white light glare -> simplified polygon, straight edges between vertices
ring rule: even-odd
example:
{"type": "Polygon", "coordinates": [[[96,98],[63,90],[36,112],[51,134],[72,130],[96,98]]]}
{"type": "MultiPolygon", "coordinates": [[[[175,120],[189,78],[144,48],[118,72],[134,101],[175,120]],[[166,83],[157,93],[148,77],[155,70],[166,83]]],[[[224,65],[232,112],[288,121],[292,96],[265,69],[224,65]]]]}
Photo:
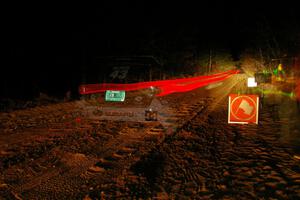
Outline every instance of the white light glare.
{"type": "Polygon", "coordinates": [[[249,88],[250,87],[257,87],[257,82],[255,82],[255,78],[253,77],[249,77],[248,80],[247,84],[249,88]]]}

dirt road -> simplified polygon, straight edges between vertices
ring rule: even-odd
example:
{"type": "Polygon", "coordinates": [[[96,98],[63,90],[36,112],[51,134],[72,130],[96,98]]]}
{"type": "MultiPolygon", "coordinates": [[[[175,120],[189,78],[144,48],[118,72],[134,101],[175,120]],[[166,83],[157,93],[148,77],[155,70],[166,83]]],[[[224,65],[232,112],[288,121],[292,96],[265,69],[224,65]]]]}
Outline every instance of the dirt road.
{"type": "Polygon", "coordinates": [[[167,120],[167,125],[163,125],[159,122],[141,122],[96,120],[82,117],[77,111],[78,102],[70,102],[0,114],[0,197],[4,199],[144,199],[157,199],[255,199],[271,197],[277,199],[300,198],[300,174],[299,161],[290,147],[279,142],[274,121],[270,116],[271,108],[261,110],[260,125],[227,125],[227,95],[231,92],[241,91],[244,87],[245,76],[237,75],[221,83],[187,93],[169,95],[158,99],[174,113],[167,120]]]}

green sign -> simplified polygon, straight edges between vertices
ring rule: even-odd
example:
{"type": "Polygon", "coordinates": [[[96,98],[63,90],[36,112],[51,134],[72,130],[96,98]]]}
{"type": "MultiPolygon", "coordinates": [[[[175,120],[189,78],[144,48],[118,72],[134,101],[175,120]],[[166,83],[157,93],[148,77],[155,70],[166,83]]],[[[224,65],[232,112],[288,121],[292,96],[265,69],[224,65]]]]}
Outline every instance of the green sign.
{"type": "Polygon", "coordinates": [[[107,90],[105,96],[105,101],[110,101],[123,102],[125,99],[125,91],[117,91],[107,90]]]}

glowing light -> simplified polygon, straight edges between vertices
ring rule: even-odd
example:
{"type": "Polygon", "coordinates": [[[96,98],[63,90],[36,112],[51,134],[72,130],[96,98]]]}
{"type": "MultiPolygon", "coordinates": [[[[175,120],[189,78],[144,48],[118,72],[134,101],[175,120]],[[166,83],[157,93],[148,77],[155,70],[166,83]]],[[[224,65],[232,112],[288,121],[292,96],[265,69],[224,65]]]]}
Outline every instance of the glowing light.
{"type": "Polygon", "coordinates": [[[278,71],[282,71],[283,69],[282,68],[282,64],[279,64],[278,67],[278,71]]]}
{"type": "Polygon", "coordinates": [[[257,87],[257,82],[255,82],[255,78],[253,77],[249,77],[247,83],[248,87],[257,87]]]}
{"type": "Polygon", "coordinates": [[[76,123],[81,123],[81,118],[77,117],[75,120],[76,123]]]}
{"type": "Polygon", "coordinates": [[[199,88],[215,82],[223,81],[233,75],[239,73],[239,70],[229,70],[229,71],[207,76],[199,76],[191,78],[185,78],[159,81],[143,82],[128,84],[111,84],[107,83],[99,84],[93,84],[81,85],[79,88],[79,94],[87,94],[98,93],[103,92],[108,90],[123,91],[130,91],[143,89],[147,88],[156,87],[160,89],[160,93],[156,96],[164,96],[172,93],[179,92],[185,92],[199,88]]]}
{"type": "Polygon", "coordinates": [[[296,159],[300,160],[300,156],[294,155],[293,157],[296,159]]]}
{"type": "Polygon", "coordinates": [[[278,69],[274,69],[273,72],[276,77],[278,74],[278,69]]]}

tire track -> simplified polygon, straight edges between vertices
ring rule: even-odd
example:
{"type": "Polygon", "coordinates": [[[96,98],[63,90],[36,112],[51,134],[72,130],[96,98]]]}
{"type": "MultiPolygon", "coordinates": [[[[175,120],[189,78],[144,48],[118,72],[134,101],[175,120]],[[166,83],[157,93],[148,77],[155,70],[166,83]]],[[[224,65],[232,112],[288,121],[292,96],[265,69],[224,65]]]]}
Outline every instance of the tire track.
{"type": "Polygon", "coordinates": [[[8,196],[14,193],[27,198],[38,199],[38,197],[45,198],[49,195],[65,197],[74,194],[81,194],[82,188],[80,187],[86,180],[90,180],[96,177],[101,170],[106,174],[105,177],[116,177],[123,172],[124,169],[129,169],[130,165],[136,162],[159,142],[163,140],[168,130],[172,130],[177,128],[174,124],[183,124],[185,120],[197,113],[195,109],[205,102],[201,100],[192,105],[186,103],[173,109],[177,115],[169,121],[174,121],[167,128],[156,122],[144,123],[136,123],[122,122],[111,124],[112,122],[103,121],[83,120],[79,123],[74,121],[79,114],[72,111],[76,108],[76,103],[72,102],[56,105],[39,107],[23,111],[17,111],[8,114],[2,113],[0,117],[5,118],[3,127],[8,127],[10,131],[3,132],[0,135],[3,139],[1,144],[1,163],[10,163],[2,165],[1,179],[11,187],[4,192],[3,196],[8,196]],[[69,160],[64,157],[64,154],[68,154],[70,158],[76,160],[78,152],[82,156],[77,165],[68,165],[69,160]],[[15,129],[11,130],[12,124],[19,126],[15,129]],[[27,122],[32,126],[24,126],[27,122]],[[109,131],[112,127],[115,131],[109,131]],[[99,143],[103,138],[105,141],[99,143]],[[109,133],[104,133],[107,129],[109,133]],[[78,179],[73,179],[79,175],[78,179]],[[68,188],[65,192],[63,188],[68,188]],[[83,145],[84,141],[88,144],[83,145]],[[10,135],[9,139],[6,134],[10,135]]]}

